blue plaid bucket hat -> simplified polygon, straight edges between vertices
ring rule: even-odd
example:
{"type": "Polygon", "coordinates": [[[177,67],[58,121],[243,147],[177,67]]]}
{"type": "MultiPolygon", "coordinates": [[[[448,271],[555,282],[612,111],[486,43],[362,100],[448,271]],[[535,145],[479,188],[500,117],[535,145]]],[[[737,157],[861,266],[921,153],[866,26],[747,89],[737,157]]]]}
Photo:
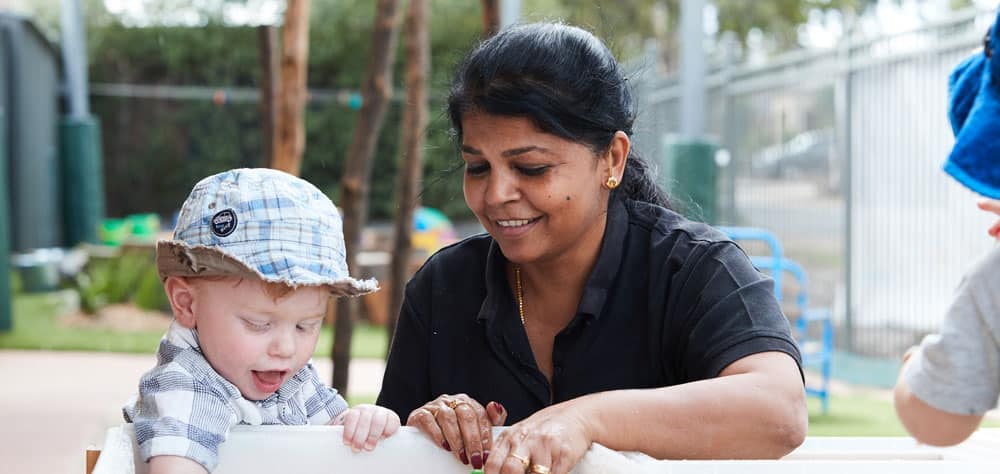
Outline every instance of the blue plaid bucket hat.
{"type": "Polygon", "coordinates": [[[307,181],[274,169],[235,169],[207,177],[196,184],[182,206],[172,240],[160,240],[157,245],[157,263],[160,279],[172,276],[231,276],[257,278],[290,286],[329,286],[333,294],[340,296],[357,296],[378,290],[376,279],[356,279],[349,276],[340,214],[328,197],[307,181]]]}
{"type": "Polygon", "coordinates": [[[973,191],[990,198],[1000,199],[1000,10],[997,19],[985,35],[983,51],[972,55],[957,66],[949,77],[949,118],[956,138],[956,142],[944,166],[944,170],[955,179],[973,191]]]}

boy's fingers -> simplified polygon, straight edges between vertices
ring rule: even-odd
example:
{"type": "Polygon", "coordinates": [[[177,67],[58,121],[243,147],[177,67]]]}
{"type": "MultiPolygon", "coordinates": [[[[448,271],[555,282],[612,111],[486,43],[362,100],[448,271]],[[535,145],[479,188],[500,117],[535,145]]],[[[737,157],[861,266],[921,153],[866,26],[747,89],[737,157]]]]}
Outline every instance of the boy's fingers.
{"type": "Polygon", "coordinates": [[[358,452],[364,449],[365,443],[368,437],[368,433],[370,432],[373,414],[371,410],[363,410],[360,414],[357,424],[357,427],[353,435],[352,444],[351,442],[352,451],[358,452]]]}
{"type": "Polygon", "coordinates": [[[399,429],[401,425],[400,421],[397,415],[394,412],[390,413],[389,420],[383,433],[383,438],[389,437],[395,434],[399,429]]]}
{"type": "Polygon", "coordinates": [[[400,427],[401,424],[398,416],[393,410],[387,410],[387,422],[382,434],[381,438],[384,439],[389,437],[396,433],[400,427]]]}
{"type": "Polygon", "coordinates": [[[371,424],[364,442],[364,450],[372,451],[375,448],[378,441],[382,436],[388,422],[388,418],[385,413],[377,412],[372,415],[371,424]]]}
{"type": "Polygon", "coordinates": [[[345,445],[349,445],[357,425],[358,413],[356,409],[350,409],[343,415],[343,441],[345,445]]]}

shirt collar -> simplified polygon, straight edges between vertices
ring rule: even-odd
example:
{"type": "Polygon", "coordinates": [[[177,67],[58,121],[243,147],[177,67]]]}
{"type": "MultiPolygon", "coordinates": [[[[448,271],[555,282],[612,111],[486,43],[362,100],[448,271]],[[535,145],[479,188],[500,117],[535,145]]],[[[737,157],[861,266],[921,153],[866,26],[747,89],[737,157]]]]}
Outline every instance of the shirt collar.
{"type": "Polygon", "coordinates": [[[629,221],[624,197],[617,197],[618,193],[612,193],[609,203],[605,231],[597,261],[588,279],[577,312],[591,315],[595,318],[600,318],[609,293],[617,278],[622,261],[624,244],[629,221]]]}
{"type": "MultiPolygon", "coordinates": [[[[612,193],[609,203],[605,231],[597,261],[588,279],[577,312],[592,315],[595,319],[600,317],[609,292],[618,275],[623,254],[623,250],[629,219],[624,198],[615,196],[619,193],[612,193]]],[[[486,290],[486,296],[476,319],[481,320],[493,321],[497,314],[512,309],[516,310],[512,292],[506,276],[506,259],[496,241],[491,238],[484,274],[486,290]]]]}

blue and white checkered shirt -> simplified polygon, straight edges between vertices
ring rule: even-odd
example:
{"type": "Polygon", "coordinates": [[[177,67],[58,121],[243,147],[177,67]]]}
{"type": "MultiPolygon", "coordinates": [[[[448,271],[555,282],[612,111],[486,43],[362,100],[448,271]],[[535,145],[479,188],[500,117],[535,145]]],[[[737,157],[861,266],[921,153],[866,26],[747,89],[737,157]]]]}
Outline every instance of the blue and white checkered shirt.
{"type": "Polygon", "coordinates": [[[238,424],[259,425],[286,425],[327,424],[348,408],[347,402],[336,391],[323,383],[310,362],[268,398],[260,401],[252,401],[243,397],[236,386],[214,371],[200,351],[196,332],[182,327],[174,321],[160,345],[157,366],[142,376],[138,393],[123,408],[125,421],[133,423],[142,459],[147,462],[151,457],[165,455],[186,457],[199,463],[210,472],[217,466],[219,446],[226,438],[231,427],[238,424]]]}

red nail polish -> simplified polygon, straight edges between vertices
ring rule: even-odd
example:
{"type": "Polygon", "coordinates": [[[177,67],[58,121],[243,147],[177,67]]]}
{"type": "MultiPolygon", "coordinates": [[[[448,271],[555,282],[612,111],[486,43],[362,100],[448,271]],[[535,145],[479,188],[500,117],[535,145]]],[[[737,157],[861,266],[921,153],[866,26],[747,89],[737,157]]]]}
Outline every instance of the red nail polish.
{"type": "Polygon", "coordinates": [[[498,406],[499,413],[503,414],[505,411],[505,409],[501,403],[497,402],[496,401],[497,408],[498,406]]]}
{"type": "Polygon", "coordinates": [[[451,450],[451,448],[447,440],[444,440],[442,444],[442,446],[445,450],[450,452],[451,450]]]}
{"type": "Polygon", "coordinates": [[[474,469],[482,469],[483,463],[482,457],[480,453],[473,453],[471,456],[471,464],[474,469]]]}
{"type": "Polygon", "coordinates": [[[490,453],[488,450],[483,452],[483,455],[482,462],[484,466],[487,461],[488,461],[488,457],[490,453]]]}
{"type": "Polygon", "coordinates": [[[463,448],[460,452],[460,459],[462,463],[467,465],[469,464],[468,457],[467,457],[465,449],[463,448]]]}

